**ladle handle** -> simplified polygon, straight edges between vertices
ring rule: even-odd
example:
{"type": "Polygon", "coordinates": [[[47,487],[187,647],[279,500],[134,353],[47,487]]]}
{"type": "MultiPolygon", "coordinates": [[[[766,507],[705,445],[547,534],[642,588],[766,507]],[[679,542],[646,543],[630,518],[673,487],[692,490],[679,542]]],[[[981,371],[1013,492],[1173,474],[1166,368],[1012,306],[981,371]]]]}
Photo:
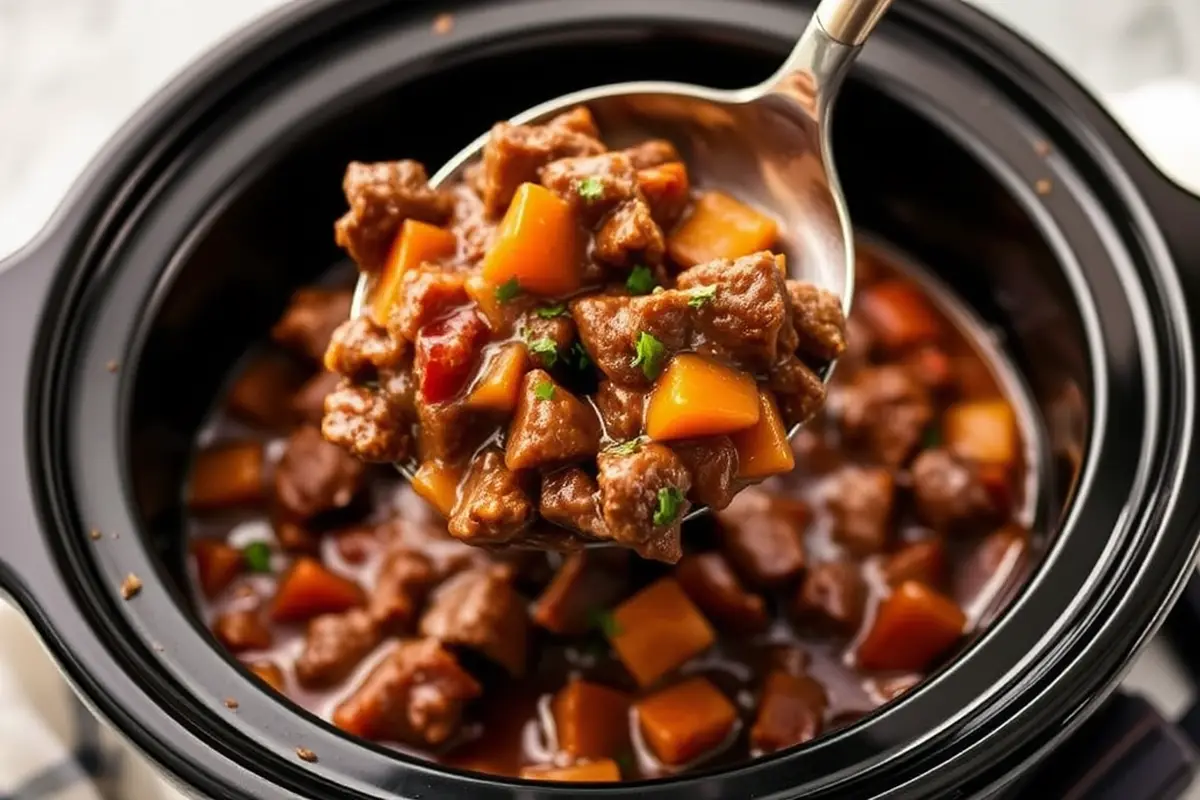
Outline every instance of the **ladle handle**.
{"type": "Polygon", "coordinates": [[[822,0],[815,11],[814,19],[829,37],[842,44],[855,47],[864,43],[891,4],[892,0],[822,0]]]}

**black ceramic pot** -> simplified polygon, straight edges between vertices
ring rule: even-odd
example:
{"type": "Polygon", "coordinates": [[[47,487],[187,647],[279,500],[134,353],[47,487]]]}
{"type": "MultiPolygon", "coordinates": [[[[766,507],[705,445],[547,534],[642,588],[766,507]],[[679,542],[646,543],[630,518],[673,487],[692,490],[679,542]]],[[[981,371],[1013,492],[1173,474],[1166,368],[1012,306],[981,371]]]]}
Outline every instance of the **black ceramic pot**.
{"type": "Polygon", "coordinates": [[[1081,721],[1111,689],[1176,598],[1196,555],[1200,473],[1194,450],[1197,366],[1193,331],[1200,302],[1200,202],[1161,177],[1093,99],[1031,45],[958,0],[898,2],[853,72],[835,122],[839,160],[856,224],[928,263],[995,331],[1020,368],[1038,411],[1045,482],[1039,527],[1048,538],[1035,576],[983,636],[924,685],[859,723],[802,748],[719,772],[601,789],[526,783],[455,773],[355,741],[252,685],[191,614],[182,585],[180,486],[190,441],[228,366],[281,310],[290,289],[336,262],[330,224],[340,211],[339,177],[346,161],[412,156],[437,165],[493,121],[568,90],[621,79],[678,79],[724,87],[747,86],[770,73],[806,20],[807,6],[780,0],[511,0],[483,3],[305,0],[265,19],[189,70],[136,118],[92,166],[42,235],[0,277],[0,586],[27,613],[66,675],[89,704],[170,775],[198,795],[225,798],[641,798],[940,797],[996,794],[1014,781],[1081,721]],[[129,572],[146,584],[138,597],[122,602],[117,587],[129,572]],[[456,12],[452,35],[434,34],[434,13],[456,12]],[[316,751],[316,765],[296,759],[297,745],[316,751]],[[229,695],[241,701],[236,715],[221,702],[229,695]]]}

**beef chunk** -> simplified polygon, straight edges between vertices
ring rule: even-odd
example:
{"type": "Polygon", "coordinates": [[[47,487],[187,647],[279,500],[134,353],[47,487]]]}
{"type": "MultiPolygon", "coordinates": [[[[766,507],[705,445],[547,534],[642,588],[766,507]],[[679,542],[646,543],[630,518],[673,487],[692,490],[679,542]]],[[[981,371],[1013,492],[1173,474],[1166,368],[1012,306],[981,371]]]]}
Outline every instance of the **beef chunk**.
{"type": "Polygon", "coordinates": [[[430,189],[425,168],[419,162],[405,160],[396,162],[361,163],[351,161],[344,176],[343,187],[350,209],[335,225],[335,237],[338,245],[345,248],[362,270],[377,271],[384,265],[402,222],[409,218],[436,224],[446,221],[453,209],[453,198],[447,191],[430,189]]]}
{"type": "Polygon", "coordinates": [[[802,503],[771,497],[754,489],[741,492],[717,517],[723,551],[744,579],[758,587],[775,587],[791,581],[803,571],[805,563],[803,534],[810,516],[807,507],[802,503]]]}
{"type": "MultiPolygon", "coordinates": [[[[518,327],[525,342],[533,342],[541,340],[548,340],[554,343],[556,350],[554,360],[565,357],[576,338],[576,329],[573,319],[568,315],[562,315],[548,319],[540,317],[535,310],[522,316],[518,327]]],[[[545,356],[530,353],[534,361],[549,366],[545,356]]]]}
{"type": "Polygon", "coordinates": [[[793,675],[781,670],[775,670],[768,674],[762,693],[755,722],[750,733],[751,744],[756,751],[766,754],[809,741],[821,734],[828,701],[825,691],[817,681],[806,675],[793,675]]]}
{"type": "Polygon", "coordinates": [[[343,384],[325,398],[321,432],[328,441],[369,462],[405,461],[411,451],[412,429],[411,419],[390,393],[368,387],[343,384]]]}
{"type": "Polygon", "coordinates": [[[618,267],[632,267],[635,260],[652,265],[660,264],[666,248],[663,231],[653,217],[650,206],[644,198],[639,195],[623,202],[614,209],[604,221],[597,233],[594,242],[594,254],[601,262],[618,267]]]}
{"type": "Polygon", "coordinates": [[[323,417],[326,397],[333,393],[341,381],[341,377],[334,372],[322,371],[303,384],[291,398],[291,405],[293,417],[300,421],[315,425],[320,425],[323,417]]]}
{"type": "Polygon", "coordinates": [[[398,301],[390,313],[387,327],[392,336],[399,340],[415,341],[420,330],[424,325],[436,319],[452,308],[466,303],[467,295],[464,286],[464,276],[460,273],[448,272],[441,268],[417,268],[406,271],[398,295],[398,301]]]}
{"type": "Polygon", "coordinates": [[[895,496],[895,485],[893,475],[886,469],[846,466],[831,478],[827,486],[826,505],[833,519],[833,537],[854,555],[863,556],[879,552],[886,547],[891,529],[895,496]]]}
{"type": "Polygon", "coordinates": [[[390,635],[397,635],[411,630],[417,620],[417,616],[427,594],[437,582],[440,577],[432,562],[420,552],[404,548],[396,548],[389,552],[381,565],[369,603],[370,614],[382,631],[390,635]]]}
{"type": "Polygon", "coordinates": [[[838,561],[819,564],[808,571],[797,594],[794,609],[798,619],[822,631],[847,636],[852,635],[862,623],[867,594],[866,585],[856,564],[838,561]]]}
{"type": "Polygon", "coordinates": [[[781,403],[785,421],[791,425],[805,423],[822,408],[826,397],[826,390],[822,379],[811,369],[795,356],[788,354],[773,366],[769,373],[769,385],[777,394],[777,398],[781,403]]]}
{"type": "Polygon", "coordinates": [[[630,160],[635,169],[645,169],[672,162],[680,162],[682,159],[677,149],[670,141],[662,139],[651,139],[622,151],[630,160]]]}
{"type": "Polygon", "coordinates": [[[417,406],[418,432],[418,452],[421,459],[451,462],[466,456],[478,445],[478,430],[479,416],[463,404],[456,402],[437,403],[419,402],[417,406]]]}
{"type": "Polygon", "coordinates": [[[333,713],[333,723],[341,729],[367,739],[389,741],[417,746],[438,746],[449,740],[459,729],[465,704],[483,693],[480,686],[437,641],[428,639],[402,641],[366,678],[358,688],[333,713]]]}
{"type": "Polygon", "coordinates": [[[933,417],[933,407],[927,390],[903,366],[881,366],[861,370],[838,394],[838,408],[843,433],[853,442],[867,445],[884,464],[894,466],[904,463],[917,445],[933,417]]]}
{"type": "Polygon", "coordinates": [[[319,555],[321,539],[318,531],[311,530],[306,523],[287,519],[274,520],[272,525],[276,540],[282,550],[287,553],[292,554],[319,555]]]}
{"type": "Polygon", "coordinates": [[[637,174],[629,156],[621,152],[611,152],[593,156],[561,159],[550,163],[541,170],[540,177],[541,183],[579,211],[583,223],[591,227],[619,204],[635,196],[637,192],[637,174]]]}
{"type": "Polygon", "coordinates": [[[737,479],[739,464],[737,451],[729,436],[715,436],[701,439],[684,440],[672,443],[672,447],[689,470],[692,480],[692,486],[689,498],[695,503],[708,506],[714,510],[721,510],[728,506],[738,490],[737,479]]]}
{"type": "Polygon", "coordinates": [[[469,185],[456,185],[450,189],[454,197],[454,212],[448,225],[458,238],[458,257],[466,266],[471,267],[478,265],[486,254],[497,226],[497,221],[488,217],[481,196],[469,185]]]}
{"type": "Polygon", "coordinates": [[[221,644],[232,653],[237,653],[252,650],[260,650],[268,648],[274,643],[271,631],[264,621],[258,609],[249,609],[226,612],[217,617],[213,625],[213,633],[221,644]]]}
{"type": "Polygon", "coordinates": [[[589,131],[579,115],[570,112],[553,119],[543,125],[515,125],[505,122],[496,123],[482,152],[481,192],[487,214],[496,218],[506,210],[521,183],[537,181],[539,170],[549,163],[563,158],[599,155],[607,149],[596,137],[593,125],[589,131]]]}
{"type": "Polygon", "coordinates": [[[765,604],[761,596],[746,591],[722,555],[716,551],[685,556],[676,568],[675,575],[677,581],[692,601],[717,625],[737,633],[748,634],[759,632],[765,628],[769,620],[765,604]]]}
{"type": "Polygon", "coordinates": [[[363,463],[336,445],[325,440],[319,430],[312,426],[301,426],[289,437],[285,450],[275,470],[274,493],[278,508],[293,519],[306,520],[324,512],[345,508],[356,498],[364,485],[365,471],[363,463]]]}
{"type": "Polygon", "coordinates": [[[434,638],[448,644],[474,649],[506,669],[514,677],[521,677],[525,671],[527,654],[528,620],[524,602],[513,588],[511,569],[501,564],[461,573],[448,581],[437,590],[420,622],[420,631],[423,636],[434,638]]]}
{"type": "Polygon", "coordinates": [[[597,538],[607,538],[607,531],[600,513],[598,502],[599,492],[597,482],[581,469],[572,467],[543,476],[540,503],[541,517],[552,523],[597,538]]]}
{"type": "Polygon", "coordinates": [[[655,443],[639,445],[634,452],[616,452],[611,449],[601,452],[598,458],[602,513],[606,527],[614,541],[632,548],[643,557],[675,564],[682,554],[680,539],[680,525],[691,504],[686,498],[691,488],[691,477],[685,464],[669,447],[655,443]],[[673,508],[674,512],[667,516],[660,512],[673,508]]]}
{"type": "Polygon", "coordinates": [[[508,430],[505,458],[506,465],[513,470],[530,469],[580,460],[595,455],[599,449],[600,425],[594,409],[554,382],[550,374],[535,368],[524,376],[515,414],[508,430]]]}
{"type": "Polygon", "coordinates": [[[935,588],[940,586],[946,571],[946,557],[944,542],[937,537],[907,544],[885,560],[881,569],[884,580],[892,587],[910,580],[918,581],[935,588]]]}
{"type": "Polygon", "coordinates": [[[369,313],[344,322],[334,331],[324,357],[325,368],[355,381],[367,381],[377,379],[380,370],[394,369],[400,366],[408,350],[405,342],[392,337],[386,329],[374,322],[369,313]]]}
{"type": "Polygon", "coordinates": [[[296,678],[303,688],[314,690],[328,688],[342,682],[380,641],[380,632],[374,620],[366,611],[355,609],[344,613],[322,615],[309,622],[303,648],[295,663],[296,678]]]}
{"type": "Polygon", "coordinates": [[[226,407],[232,416],[256,426],[274,430],[289,429],[297,419],[292,403],[292,397],[303,382],[304,376],[293,359],[273,354],[269,354],[255,359],[237,376],[226,397],[226,407]]]}
{"type": "Polygon", "coordinates": [[[764,251],[734,261],[720,259],[685,270],[677,278],[677,288],[685,292],[706,287],[716,287],[715,295],[694,312],[693,319],[698,337],[697,348],[730,358],[748,367],[765,370],[775,363],[781,353],[780,344],[781,334],[791,323],[784,280],[771,253],[764,251]]]}
{"type": "Polygon", "coordinates": [[[793,323],[798,337],[800,349],[805,353],[823,361],[830,361],[839,357],[846,349],[846,321],[842,310],[841,299],[836,294],[809,283],[795,280],[787,280],[786,284],[793,323]]]}
{"type": "Polygon", "coordinates": [[[609,438],[616,441],[626,441],[641,435],[646,397],[646,393],[622,387],[610,380],[602,380],[593,399],[598,410],[606,433],[609,438]]]}
{"type": "Polygon", "coordinates": [[[285,312],[271,330],[271,338],[277,343],[317,363],[323,359],[335,329],[349,317],[352,303],[352,293],[348,290],[309,287],[296,290],[285,312]]]}
{"type": "Polygon", "coordinates": [[[674,289],[639,297],[593,295],[571,302],[570,307],[579,329],[579,335],[593,362],[615,383],[628,387],[645,387],[651,384],[640,365],[633,365],[637,337],[643,332],[650,334],[663,344],[669,355],[688,347],[690,340],[690,317],[692,309],[688,306],[689,295],[674,289]]]}
{"type": "Polygon", "coordinates": [[[629,585],[629,570],[628,551],[611,548],[575,553],[566,556],[552,580],[533,606],[532,615],[535,623],[546,630],[562,635],[583,635],[592,627],[596,613],[609,608],[626,595],[629,585]]]}
{"type": "Polygon", "coordinates": [[[461,497],[450,518],[449,531],[455,538],[475,544],[496,544],[508,542],[516,538],[531,525],[536,515],[536,507],[524,488],[518,475],[506,467],[503,455],[493,447],[476,456],[462,485],[461,497]]]}
{"type": "Polygon", "coordinates": [[[936,530],[946,532],[966,524],[988,519],[993,513],[994,508],[991,496],[972,464],[956,457],[946,448],[924,450],[915,458],[911,466],[913,489],[917,512],[922,520],[936,530]]]}

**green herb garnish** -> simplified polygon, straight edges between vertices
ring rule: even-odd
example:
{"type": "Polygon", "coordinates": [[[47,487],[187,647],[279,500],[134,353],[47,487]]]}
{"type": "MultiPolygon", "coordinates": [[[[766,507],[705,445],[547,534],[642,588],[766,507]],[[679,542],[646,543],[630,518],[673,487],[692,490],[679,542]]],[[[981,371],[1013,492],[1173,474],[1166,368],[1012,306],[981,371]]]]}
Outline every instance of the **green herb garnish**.
{"type": "Polygon", "coordinates": [[[572,362],[578,370],[582,372],[587,370],[592,364],[590,357],[584,346],[580,341],[576,341],[572,346],[568,360],[572,362]]]}
{"type": "Polygon", "coordinates": [[[625,456],[631,455],[639,451],[642,443],[640,438],[636,438],[613,445],[606,449],[605,451],[614,455],[625,456]]]}
{"type": "Polygon", "coordinates": [[[655,526],[665,526],[673,523],[679,516],[684,500],[683,495],[677,487],[666,487],[659,490],[657,496],[657,507],[653,516],[653,522],[655,526]]]}
{"type": "Polygon", "coordinates": [[[604,194],[604,187],[598,177],[590,176],[579,181],[577,185],[577,192],[584,200],[590,202],[598,199],[604,194]]]}
{"type": "Polygon", "coordinates": [[[643,372],[649,380],[654,380],[661,371],[666,353],[666,348],[657,338],[643,330],[638,336],[635,346],[636,357],[631,361],[631,366],[641,366],[643,372]]]}
{"type": "Polygon", "coordinates": [[[555,305],[543,307],[536,310],[537,316],[542,319],[551,319],[567,314],[567,308],[565,304],[557,304],[555,305]]]}
{"type": "Polygon", "coordinates": [[[540,400],[549,400],[553,398],[555,390],[554,384],[549,381],[541,381],[535,386],[534,393],[536,398],[540,400]]]}
{"type": "Polygon", "coordinates": [[[928,449],[938,447],[942,442],[941,432],[937,426],[933,426],[925,430],[922,443],[924,448],[928,449]]]}
{"type": "Polygon", "coordinates": [[[618,636],[622,634],[623,630],[611,612],[603,609],[595,609],[589,615],[592,626],[600,630],[605,636],[610,638],[618,636]]]}
{"type": "Polygon", "coordinates": [[[498,302],[503,303],[507,303],[519,296],[523,292],[517,278],[513,277],[495,289],[495,296],[498,302]]]}
{"type": "Polygon", "coordinates": [[[271,571],[271,547],[267,542],[258,541],[249,544],[243,548],[242,555],[248,569],[253,572],[260,573],[267,573],[271,571]]]}
{"type": "Polygon", "coordinates": [[[549,368],[554,366],[558,358],[557,346],[554,340],[545,337],[537,339],[531,340],[527,342],[527,347],[532,354],[539,358],[545,367],[549,368]]]}
{"type": "Polygon", "coordinates": [[[704,305],[712,300],[716,295],[718,287],[714,285],[712,286],[703,286],[692,290],[688,305],[693,308],[700,308],[704,305]]]}
{"type": "Polygon", "coordinates": [[[633,295],[645,295],[651,293],[655,288],[657,284],[652,272],[647,266],[639,265],[633,268],[626,281],[626,287],[633,295]]]}

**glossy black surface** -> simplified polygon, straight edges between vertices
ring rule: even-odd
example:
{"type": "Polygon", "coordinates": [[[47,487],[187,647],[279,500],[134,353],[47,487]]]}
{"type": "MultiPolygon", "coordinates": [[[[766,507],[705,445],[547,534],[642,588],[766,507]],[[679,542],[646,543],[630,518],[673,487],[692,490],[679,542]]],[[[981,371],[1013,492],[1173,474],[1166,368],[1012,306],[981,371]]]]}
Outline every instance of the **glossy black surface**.
{"type": "Polygon", "coordinates": [[[1195,360],[1186,300],[1200,299],[1200,202],[1165,183],[1088,96],[1026,43],[956,0],[911,0],[897,5],[857,67],[834,126],[842,174],[856,222],[928,263],[1004,336],[1042,410],[1045,457],[1055,461],[1043,528],[1055,531],[1034,581],[975,646],[919,689],[864,722],[806,747],[714,775],[588,790],[457,775],[350,740],[251,684],[191,617],[180,584],[178,488],[188,443],[227,363],[278,313],[290,288],[336,262],[329,222],[340,211],[339,177],[346,160],[413,156],[436,164],[493,121],[564,90],[625,78],[676,78],[722,86],[746,85],[768,74],[806,18],[802,7],[741,0],[557,0],[463,4],[451,37],[434,35],[430,20],[448,4],[315,0],[279,12],[198,66],[134,121],[88,173],[44,235],[0,281],[0,369],[13,376],[0,391],[0,585],[29,613],[66,673],[93,705],[171,774],[206,795],[226,797],[653,797],[905,797],[992,793],[1016,777],[1102,699],[1175,597],[1195,550],[1198,498],[1179,489],[1200,479],[1193,454],[1195,360]],[[424,126],[413,113],[448,91],[466,92],[464,106],[446,123],[424,126]],[[120,600],[116,587],[132,571],[146,586],[130,603],[120,600]],[[315,766],[296,759],[297,745],[319,754],[315,766]],[[1032,188],[1043,177],[1054,185],[1044,198],[1032,188]]]}

